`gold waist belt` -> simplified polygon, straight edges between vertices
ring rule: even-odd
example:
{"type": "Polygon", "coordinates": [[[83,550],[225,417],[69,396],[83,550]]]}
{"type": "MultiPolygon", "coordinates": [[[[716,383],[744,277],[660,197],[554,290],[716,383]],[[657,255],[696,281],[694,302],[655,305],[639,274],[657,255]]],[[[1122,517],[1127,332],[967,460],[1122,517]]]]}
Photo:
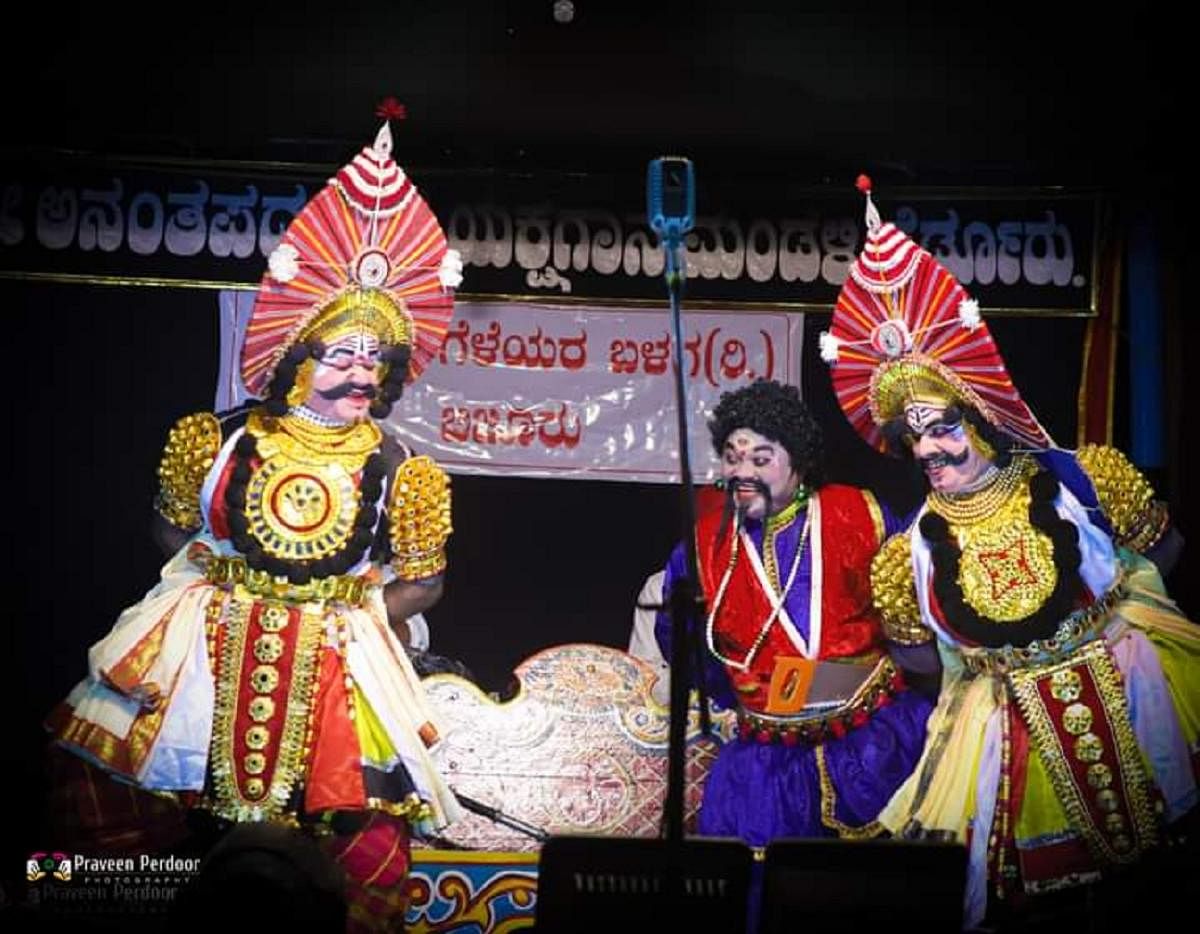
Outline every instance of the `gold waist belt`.
{"type": "Polygon", "coordinates": [[[840,739],[848,732],[866,724],[874,712],[890,703],[895,694],[905,689],[902,675],[887,656],[883,656],[865,674],[852,696],[843,701],[810,706],[795,714],[774,715],[741,707],[737,715],[740,738],[761,743],[781,742],[787,745],[814,744],[831,739],[840,739]]]}
{"type": "Polygon", "coordinates": [[[303,585],[294,584],[285,578],[274,577],[265,571],[249,568],[244,558],[212,556],[204,564],[206,579],[215,584],[239,584],[252,594],[293,603],[316,602],[337,602],[361,607],[372,585],[364,577],[348,575],[320,578],[303,585]]]}

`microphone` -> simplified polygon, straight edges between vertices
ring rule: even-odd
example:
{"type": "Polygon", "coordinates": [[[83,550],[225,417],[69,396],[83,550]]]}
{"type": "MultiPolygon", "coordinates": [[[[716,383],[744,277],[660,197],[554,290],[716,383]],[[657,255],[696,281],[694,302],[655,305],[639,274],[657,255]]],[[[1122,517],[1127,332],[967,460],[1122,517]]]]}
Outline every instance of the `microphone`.
{"type": "Polygon", "coordinates": [[[469,797],[452,788],[453,793],[461,805],[468,810],[492,821],[501,824],[539,841],[544,842],[549,839],[550,834],[536,826],[469,797]]]}
{"type": "Polygon", "coordinates": [[[675,156],[663,156],[650,161],[647,173],[647,217],[650,228],[663,240],[669,254],[680,245],[683,235],[693,228],[695,220],[695,192],[693,163],[689,159],[675,156]]]}

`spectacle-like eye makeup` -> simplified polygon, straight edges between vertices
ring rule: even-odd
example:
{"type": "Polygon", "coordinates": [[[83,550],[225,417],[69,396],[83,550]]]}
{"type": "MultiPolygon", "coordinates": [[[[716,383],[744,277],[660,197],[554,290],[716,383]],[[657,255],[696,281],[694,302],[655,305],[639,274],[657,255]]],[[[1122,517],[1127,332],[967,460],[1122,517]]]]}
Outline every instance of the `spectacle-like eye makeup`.
{"type": "Polygon", "coordinates": [[[345,348],[337,348],[327,353],[320,361],[325,366],[342,371],[349,370],[352,366],[357,365],[370,370],[380,365],[381,361],[381,355],[378,349],[370,350],[365,353],[358,353],[345,348]]]}

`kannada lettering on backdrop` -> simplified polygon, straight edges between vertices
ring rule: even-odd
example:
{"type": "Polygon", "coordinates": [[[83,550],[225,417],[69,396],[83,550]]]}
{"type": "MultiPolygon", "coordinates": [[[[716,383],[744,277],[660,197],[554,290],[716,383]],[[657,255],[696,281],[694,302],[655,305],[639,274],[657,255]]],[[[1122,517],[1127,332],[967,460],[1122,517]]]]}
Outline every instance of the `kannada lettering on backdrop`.
{"type": "MultiPolygon", "coordinates": [[[[0,164],[0,270],[120,277],[163,276],[186,281],[255,283],[288,223],[325,178],[311,170],[301,176],[249,165],[232,174],[196,168],[128,165],[96,167],[72,162],[31,167],[0,164]]],[[[426,181],[414,174],[465,262],[463,292],[474,297],[527,296],[541,300],[655,301],[662,298],[663,251],[640,210],[641,186],[587,178],[572,182],[498,176],[485,179],[440,172],[426,181]]],[[[928,190],[892,200],[887,206],[896,223],[936,256],[986,307],[1087,313],[1091,310],[1099,201],[1093,196],[1000,191],[949,196],[928,190]]],[[[843,282],[862,237],[861,206],[854,192],[799,191],[783,206],[767,201],[751,182],[730,190],[704,189],[708,202],[722,209],[699,217],[685,244],[689,301],[733,305],[829,305],[843,282]]]]}
{"type": "MultiPolygon", "coordinates": [[[[678,449],[669,316],[666,309],[565,307],[539,304],[461,302],[441,353],[396,405],[388,425],[401,441],[457,473],[665,482],[678,481],[678,449]]],[[[762,377],[799,385],[803,314],[782,312],[704,311],[684,313],[683,364],[688,377],[690,442],[697,480],[714,479],[717,465],[709,450],[706,420],[721,393],[762,377]]],[[[235,406],[247,398],[236,373],[241,334],[254,299],[251,291],[221,293],[222,364],[216,404],[219,410],[235,406]]]]}

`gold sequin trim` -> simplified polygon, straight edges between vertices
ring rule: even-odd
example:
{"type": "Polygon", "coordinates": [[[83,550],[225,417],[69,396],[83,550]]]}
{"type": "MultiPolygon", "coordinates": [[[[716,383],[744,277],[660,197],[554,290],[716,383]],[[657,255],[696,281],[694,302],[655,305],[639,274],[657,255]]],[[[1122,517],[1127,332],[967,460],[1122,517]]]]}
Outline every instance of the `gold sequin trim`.
{"type": "Polygon", "coordinates": [[[823,825],[836,832],[842,839],[858,840],[878,837],[885,829],[876,819],[859,827],[854,827],[839,820],[835,813],[837,800],[835,788],[829,774],[823,744],[814,748],[815,759],[818,771],[821,797],[821,818],[823,825]]]}
{"type": "Polygon", "coordinates": [[[408,458],[397,470],[392,486],[389,521],[394,570],[402,580],[419,580],[438,575],[446,569],[444,545],[452,531],[450,485],[449,477],[427,456],[408,458]]]}
{"type": "Polygon", "coordinates": [[[870,569],[873,605],[878,613],[885,636],[890,640],[902,645],[920,645],[932,640],[932,631],[922,623],[915,591],[911,560],[911,543],[908,533],[900,533],[889,538],[872,560],[870,569]]]}
{"type": "Polygon", "coordinates": [[[347,575],[320,578],[303,585],[292,584],[285,578],[272,577],[269,573],[249,568],[242,557],[212,557],[202,558],[206,579],[215,584],[238,584],[251,594],[270,598],[293,604],[309,603],[339,602],[358,607],[365,603],[374,584],[367,577],[347,575]]]}
{"type": "MultiPolygon", "coordinates": [[[[294,822],[295,817],[286,810],[297,783],[302,780],[306,757],[305,738],[315,693],[319,651],[324,629],[322,614],[305,608],[302,612],[292,664],[292,677],[286,689],[279,747],[268,787],[250,784],[266,767],[265,756],[251,752],[242,763],[249,776],[244,786],[239,785],[234,734],[246,646],[255,599],[243,588],[236,588],[231,599],[217,687],[214,713],[211,764],[213,780],[212,812],[229,820],[294,822]]],[[[248,701],[251,719],[260,725],[272,719],[277,708],[273,698],[261,694],[248,701]]]]}
{"type": "Polygon", "coordinates": [[[1059,800],[1073,828],[1081,835],[1096,858],[1106,863],[1127,863],[1157,842],[1158,826],[1153,802],[1152,785],[1128,715],[1121,678],[1103,640],[1092,642],[1069,658],[1052,667],[1032,668],[1012,672],[1007,679],[1059,800]],[[1038,682],[1059,672],[1084,667],[1090,672],[1115,744],[1114,753],[1137,844],[1124,834],[1124,817],[1120,822],[1107,820],[1120,808],[1121,800],[1109,786],[1114,777],[1101,760],[1105,752],[1103,740],[1093,732],[1085,732],[1065,747],[1038,689],[1038,682]],[[1077,782],[1069,756],[1087,764],[1085,785],[1077,782]],[[1088,796],[1105,816],[1102,827],[1097,825],[1086,802],[1088,796]]]}
{"type": "Polygon", "coordinates": [[[155,503],[156,510],[171,524],[186,531],[194,531],[202,525],[200,492],[206,476],[220,450],[222,439],[221,427],[217,418],[212,413],[200,413],[187,416],[177,421],[170,431],[158,469],[160,488],[155,503]]]}
{"type": "Polygon", "coordinates": [[[1165,527],[1165,507],[1153,501],[1154,490],[1144,476],[1121,451],[1108,446],[1089,444],[1076,451],[1076,459],[1093,483],[1101,509],[1113,528],[1119,543],[1140,551],[1152,545],[1165,527]]]}

